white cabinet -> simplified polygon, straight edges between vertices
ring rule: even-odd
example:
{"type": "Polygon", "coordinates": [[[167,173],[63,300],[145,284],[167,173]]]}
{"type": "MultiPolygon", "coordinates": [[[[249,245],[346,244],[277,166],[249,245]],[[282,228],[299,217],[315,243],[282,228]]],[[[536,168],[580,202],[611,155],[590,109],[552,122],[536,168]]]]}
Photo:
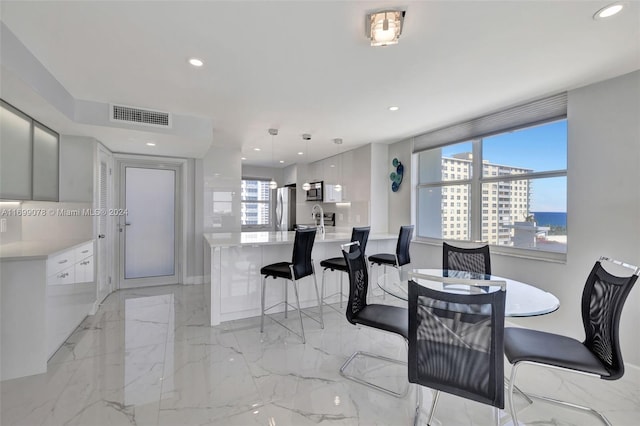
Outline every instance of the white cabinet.
{"type": "Polygon", "coordinates": [[[323,201],[326,203],[336,203],[342,201],[342,192],[336,190],[336,185],[328,184],[324,184],[324,197],[323,201]]]}
{"type": "Polygon", "coordinates": [[[80,283],[90,282],[94,281],[93,243],[89,242],[79,247],[64,252],[51,257],[47,261],[47,285],[58,285],[80,283]]]}
{"type": "Polygon", "coordinates": [[[59,183],[58,179],[59,163],[59,135],[6,103],[0,102],[0,157],[1,161],[0,176],[0,199],[48,201],[58,201],[59,183]]]}
{"type": "Polygon", "coordinates": [[[87,137],[72,136],[62,135],[60,142],[60,189],[59,200],[62,202],[94,202],[94,176],[98,173],[96,164],[97,150],[98,143],[95,139],[87,137]]]}
{"type": "Polygon", "coordinates": [[[60,346],[91,311],[96,298],[96,288],[94,278],[94,263],[93,259],[94,243],[92,241],[52,256],[47,261],[47,357],[51,357],[60,346]]]}
{"type": "Polygon", "coordinates": [[[58,201],[59,197],[59,135],[39,123],[34,122],[33,133],[33,191],[32,196],[33,200],[46,201],[58,201]]]}

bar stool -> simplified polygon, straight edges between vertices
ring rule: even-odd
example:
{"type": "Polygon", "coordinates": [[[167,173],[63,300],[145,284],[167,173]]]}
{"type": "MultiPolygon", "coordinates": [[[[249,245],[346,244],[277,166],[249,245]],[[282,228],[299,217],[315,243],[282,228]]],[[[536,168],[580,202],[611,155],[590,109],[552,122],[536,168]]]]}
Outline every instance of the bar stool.
{"type": "MultiPolygon", "coordinates": [[[[326,259],[320,262],[320,265],[323,269],[321,288],[321,295],[322,303],[337,311],[332,305],[326,303],[324,299],[340,294],[339,305],[341,310],[343,306],[343,280],[344,274],[340,273],[340,292],[325,296],[325,274],[327,270],[347,273],[347,266],[344,257],[345,256],[326,259]]],[[[351,242],[358,242],[360,251],[364,254],[370,231],[370,227],[354,227],[352,230],[351,242]]],[[[356,249],[353,244],[350,249],[356,249]]]]}
{"type": "MultiPolygon", "coordinates": [[[[387,265],[398,268],[411,262],[409,250],[414,228],[414,225],[405,225],[400,227],[399,236],[397,242],[395,253],[380,253],[368,257],[369,262],[371,262],[371,265],[383,266],[385,275],[387,265]]],[[[385,293],[383,291],[383,298],[385,293]]]]}
{"type": "Polygon", "coordinates": [[[313,262],[311,255],[316,232],[316,228],[300,229],[296,231],[293,250],[292,262],[280,262],[268,265],[261,268],[260,272],[263,276],[261,292],[261,324],[260,331],[263,332],[265,315],[269,316],[272,320],[298,336],[301,337],[303,345],[305,341],[304,329],[302,319],[302,313],[317,322],[324,328],[322,316],[322,304],[319,295],[313,262]],[[318,305],[320,308],[320,319],[315,318],[304,312],[300,308],[298,282],[300,279],[311,275],[313,277],[318,305]],[[268,277],[279,278],[285,279],[284,291],[286,299],[265,309],[265,298],[266,282],[268,277]],[[298,310],[301,330],[300,334],[294,331],[286,325],[265,313],[272,309],[284,303],[285,318],[288,318],[288,307],[298,310]],[[293,284],[296,301],[295,307],[288,303],[288,290],[287,281],[291,281],[293,284]]]}

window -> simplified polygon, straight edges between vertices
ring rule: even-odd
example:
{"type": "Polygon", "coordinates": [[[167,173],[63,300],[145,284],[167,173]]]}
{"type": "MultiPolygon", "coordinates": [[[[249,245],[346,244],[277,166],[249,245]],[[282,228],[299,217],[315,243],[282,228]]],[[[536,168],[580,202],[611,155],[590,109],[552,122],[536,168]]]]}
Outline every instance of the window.
{"type": "Polygon", "coordinates": [[[461,240],[484,240],[495,246],[559,253],[567,253],[567,120],[564,118],[531,126],[525,126],[500,133],[422,151],[418,153],[419,179],[417,190],[417,237],[443,239],[441,209],[443,192],[467,193],[469,197],[469,208],[462,211],[456,210],[457,216],[450,218],[449,227],[462,228],[462,232],[446,237],[461,240]],[[456,167],[460,166],[467,172],[455,180],[438,175],[445,163],[456,167]],[[494,216],[488,216],[490,204],[494,216]]]}
{"type": "Polygon", "coordinates": [[[261,228],[266,229],[271,227],[271,191],[269,188],[269,179],[243,178],[241,185],[241,225],[246,228],[261,228]]]}

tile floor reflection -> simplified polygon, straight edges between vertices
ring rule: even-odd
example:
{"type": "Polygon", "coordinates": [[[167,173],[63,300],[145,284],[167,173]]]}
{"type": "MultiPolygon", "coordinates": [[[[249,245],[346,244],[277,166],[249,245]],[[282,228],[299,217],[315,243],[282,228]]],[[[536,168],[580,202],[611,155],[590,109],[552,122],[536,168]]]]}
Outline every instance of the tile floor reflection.
{"type": "MultiPolygon", "coordinates": [[[[413,387],[405,399],[396,399],[342,378],[337,371],[347,357],[357,349],[399,358],[406,357],[405,343],[398,336],[350,325],[342,314],[325,308],[325,329],[321,330],[315,321],[305,320],[306,345],[283,328],[267,320],[264,335],[259,333],[259,318],[234,321],[213,328],[208,326],[203,286],[166,286],[116,292],[108,297],[96,315],[86,319],[49,362],[47,374],[1,382],[0,421],[2,425],[259,425],[275,426],[296,425],[412,425],[415,393],[413,387]]],[[[602,410],[614,425],[635,425],[640,417],[640,373],[631,367],[620,381],[610,382],[526,367],[520,369],[518,383],[523,389],[572,400],[602,410]]],[[[492,411],[490,407],[442,394],[436,415],[438,425],[492,425],[492,411]]],[[[528,407],[520,400],[520,423],[528,425],[599,425],[592,416],[540,403],[528,407]]],[[[376,364],[355,366],[387,386],[401,386],[404,382],[402,370],[378,369],[376,364]]],[[[509,415],[503,411],[501,424],[512,425],[509,415]]],[[[425,391],[423,405],[428,408],[432,393],[425,391]]],[[[289,320],[296,326],[297,317],[292,315],[289,320]]],[[[384,303],[393,303],[388,296],[384,303]]]]}

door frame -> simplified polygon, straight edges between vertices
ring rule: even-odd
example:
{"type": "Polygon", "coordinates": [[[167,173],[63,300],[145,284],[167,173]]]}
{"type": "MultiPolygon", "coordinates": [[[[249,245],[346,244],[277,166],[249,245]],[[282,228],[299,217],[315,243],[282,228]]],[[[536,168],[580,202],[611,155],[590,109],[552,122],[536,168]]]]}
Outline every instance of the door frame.
{"type": "MultiPolygon", "coordinates": [[[[103,256],[100,246],[99,223],[100,217],[96,215],[93,223],[96,246],[96,262],[94,262],[97,266],[95,270],[96,284],[96,309],[110,293],[114,291],[115,287],[117,272],[114,266],[114,262],[116,251],[116,224],[113,216],[106,214],[106,231],[105,248],[106,260],[103,256]],[[100,271],[104,268],[107,274],[107,293],[101,295],[99,291],[100,289],[100,271]]],[[[93,206],[95,213],[101,209],[100,202],[100,167],[102,159],[106,160],[108,170],[107,179],[107,212],[114,207],[114,162],[113,153],[100,143],[98,143],[95,164],[94,194],[98,194],[94,198],[93,206]]]]}
{"type": "MultiPolygon", "coordinates": [[[[176,192],[175,207],[175,250],[174,254],[176,262],[175,275],[175,284],[184,284],[185,280],[184,275],[186,271],[186,224],[188,207],[187,202],[187,159],[181,158],[140,155],[134,154],[114,154],[115,165],[114,169],[115,183],[116,209],[124,209],[124,202],[125,196],[123,188],[122,176],[126,167],[152,168],[172,170],[176,171],[176,179],[175,188],[176,192]]],[[[124,264],[123,260],[124,252],[123,230],[126,216],[119,216],[114,219],[116,230],[117,240],[114,244],[116,252],[114,259],[116,276],[116,288],[120,289],[141,287],[152,285],[170,284],[171,283],[151,284],[135,284],[132,278],[132,286],[123,287],[124,273],[124,264]]],[[[160,281],[162,277],[154,277],[155,281],[160,281]]],[[[146,280],[144,278],[135,280],[146,280]]]]}

